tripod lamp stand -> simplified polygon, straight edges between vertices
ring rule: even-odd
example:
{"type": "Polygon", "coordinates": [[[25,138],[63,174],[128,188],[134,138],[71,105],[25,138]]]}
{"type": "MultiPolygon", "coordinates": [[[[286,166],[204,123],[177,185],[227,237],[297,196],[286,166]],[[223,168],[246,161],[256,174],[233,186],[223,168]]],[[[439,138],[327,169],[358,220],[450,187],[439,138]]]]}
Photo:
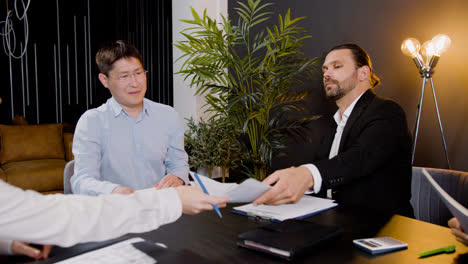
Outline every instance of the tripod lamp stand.
{"type": "Polygon", "coordinates": [[[432,40],[426,41],[421,48],[420,42],[414,38],[405,39],[402,43],[401,50],[404,54],[411,57],[416,65],[423,80],[416,121],[413,136],[413,143],[412,164],[414,164],[414,159],[420,120],[423,100],[426,82],[430,81],[440,129],[447,163],[449,169],[451,168],[448,156],[447,147],[442,125],[432,77],[436,65],[442,53],[446,51],[450,45],[451,41],[449,37],[443,34],[440,34],[435,36],[432,40]],[[419,51],[421,50],[422,56],[419,51]]]}

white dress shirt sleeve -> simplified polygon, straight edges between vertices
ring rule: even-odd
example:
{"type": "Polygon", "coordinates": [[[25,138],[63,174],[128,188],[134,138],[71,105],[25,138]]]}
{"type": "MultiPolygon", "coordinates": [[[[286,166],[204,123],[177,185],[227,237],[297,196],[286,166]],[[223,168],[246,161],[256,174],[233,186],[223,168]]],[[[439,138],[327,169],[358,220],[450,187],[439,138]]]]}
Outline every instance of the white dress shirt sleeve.
{"type": "Polygon", "coordinates": [[[137,191],[130,195],[121,195],[117,194],[94,197],[81,195],[65,195],[61,194],[43,195],[30,190],[26,191],[7,184],[0,180],[0,240],[14,240],[31,243],[58,245],[64,247],[68,247],[80,242],[85,242],[106,240],[118,237],[127,233],[137,233],[149,231],[157,228],[161,225],[173,222],[182,215],[182,205],[176,190],[172,188],[157,190],[153,188],[137,191]]]}
{"type": "Polygon", "coordinates": [[[11,246],[13,242],[12,240],[0,240],[0,255],[11,255],[13,254],[11,250],[11,246]]]}
{"type": "Polygon", "coordinates": [[[320,173],[318,169],[315,165],[311,164],[306,164],[301,166],[308,168],[311,173],[313,177],[314,180],[313,193],[317,193],[316,194],[320,192],[322,184],[322,178],[320,173]]]}

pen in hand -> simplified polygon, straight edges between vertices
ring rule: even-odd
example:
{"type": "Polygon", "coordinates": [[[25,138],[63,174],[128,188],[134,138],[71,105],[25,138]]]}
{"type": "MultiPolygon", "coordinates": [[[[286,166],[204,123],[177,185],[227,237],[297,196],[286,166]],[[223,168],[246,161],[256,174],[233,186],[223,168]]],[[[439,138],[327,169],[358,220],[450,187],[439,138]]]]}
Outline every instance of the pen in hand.
{"type": "MultiPolygon", "coordinates": [[[[199,177],[196,171],[194,174],[194,176],[196,180],[199,184],[205,194],[209,195],[208,191],[207,190],[199,177]]],[[[222,218],[221,212],[220,211],[217,205],[213,204],[213,208],[218,215],[218,216],[222,218]]]]}

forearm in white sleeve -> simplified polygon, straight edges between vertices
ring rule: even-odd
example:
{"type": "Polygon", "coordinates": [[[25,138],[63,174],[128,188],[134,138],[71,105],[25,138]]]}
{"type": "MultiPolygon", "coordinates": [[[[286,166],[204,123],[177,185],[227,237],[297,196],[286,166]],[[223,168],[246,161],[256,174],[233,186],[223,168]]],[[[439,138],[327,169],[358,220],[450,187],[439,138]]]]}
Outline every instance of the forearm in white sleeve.
{"type": "Polygon", "coordinates": [[[161,225],[173,222],[182,215],[182,205],[176,190],[172,188],[157,190],[153,188],[138,191],[130,195],[103,195],[96,197],[77,195],[42,195],[33,191],[25,191],[0,181],[0,240],[14,240],[33,243],[58,245],[66,247],[81,242],[100,241],[115,238],[127,233],[136,233],[149,231],[157,228],[161,225]]]}
{"type": "Polygon", "coordinates": [[[11,247],[13,242],[12,240],[0,240],[0,255],[12,255],[11,247]]]}
{"type": "Polygon", "coordinates": [[[308,168],[312,175],[314,181],[313,192],[317,194],[320,192],[322,184],[322,178],[320,172],[316,166],[312,164],[306,164],[301,166],[308,168]]]}

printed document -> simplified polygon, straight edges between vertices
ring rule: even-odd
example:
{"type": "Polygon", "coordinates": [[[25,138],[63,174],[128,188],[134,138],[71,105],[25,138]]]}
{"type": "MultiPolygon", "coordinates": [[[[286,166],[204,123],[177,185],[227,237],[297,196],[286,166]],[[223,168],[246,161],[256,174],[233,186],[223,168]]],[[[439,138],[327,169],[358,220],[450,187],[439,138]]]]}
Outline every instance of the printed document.
{"type": "MultiPolygon", "coordinates": [[[[209,194],[215,196],[223,196],[229,198],[229,203],[247,203],[252,202],[261,195],[265,192],[272,187],[259,181],[252,178],[246,180],[240,184],[234,183],[221,183],[217,181],[213,180],[208,177],[198,174],[198,175],[205,186],[209,194]]],[[[198,186],[198,183],[194,182],[191,182],[191,185],[198,186]]],[[[189,173],[193,176],[193,172],[189,173]]]]}
{"type": "Polygon", "coordinates": [[[141,238],[137,237],[122,241],[112,245],[99,249],[95,250],[61,261],[56,263],[61,264],[125,264],[130,263],[149,264],[153,264],[157,261],[139,250],[132,246],[132,243],[143,241],[145,241],[141,238]]]}

